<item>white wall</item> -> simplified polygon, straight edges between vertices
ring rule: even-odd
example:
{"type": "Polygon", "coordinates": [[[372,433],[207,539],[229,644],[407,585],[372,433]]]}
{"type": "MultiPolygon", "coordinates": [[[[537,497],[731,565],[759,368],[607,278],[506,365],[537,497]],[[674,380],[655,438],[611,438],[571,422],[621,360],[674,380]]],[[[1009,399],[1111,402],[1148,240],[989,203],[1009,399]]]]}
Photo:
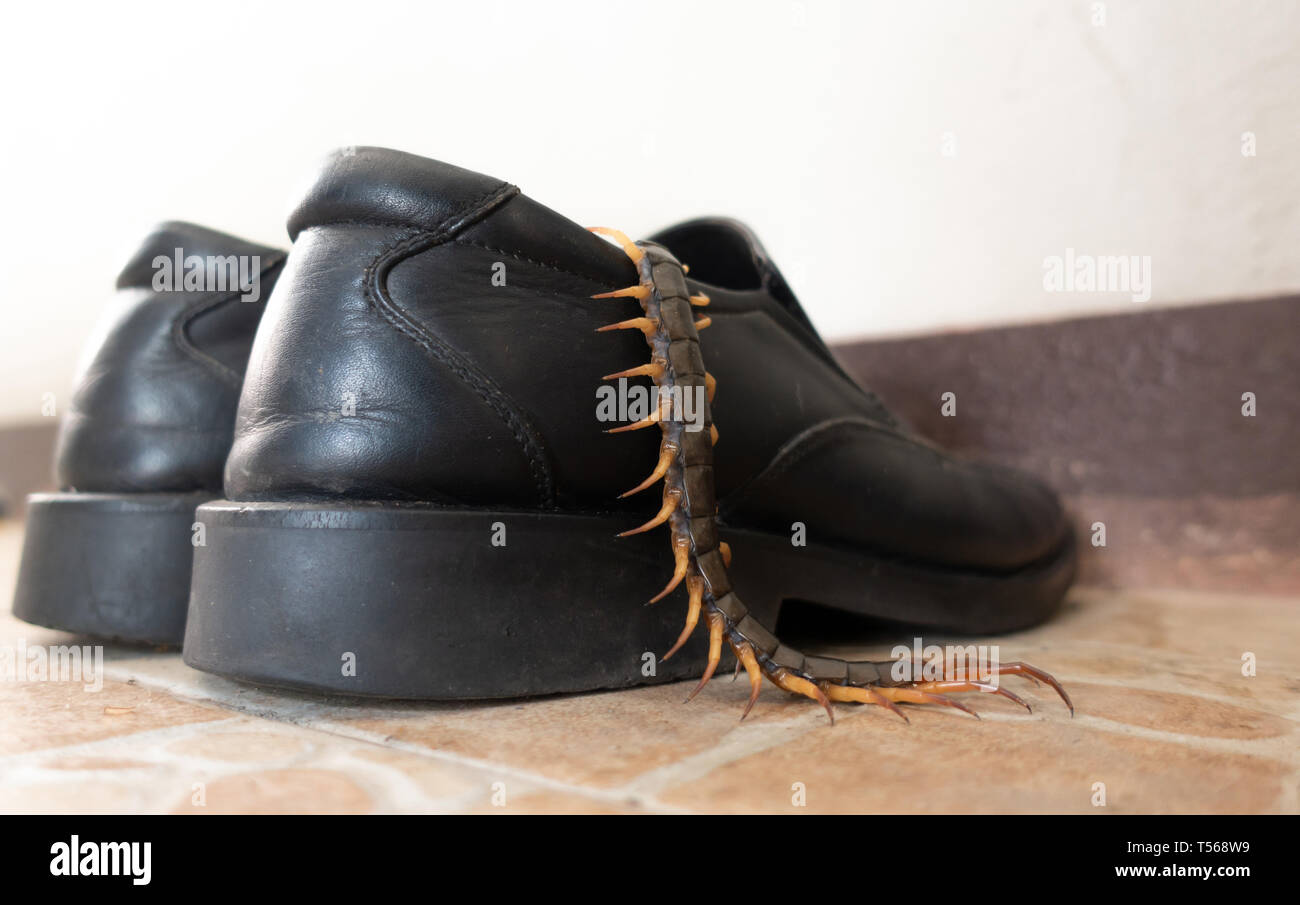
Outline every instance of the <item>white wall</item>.
{"type": "Polygon", "coordinates": [[[708,2],[340,3],[322,0],[292,9],[270,3],[11,5],[0,64],[6,141],[0,142],[6,215],[0,225],[4,293],[0,420],[33,419],[46,390],[65,398],[79,345],[90,333],[126,253],[156,219],[191,219],[267,242],[284,242],[283,219],[319,154],[338,145],[379,143],[499,175],[581,223],[616,225],[634,234],[701,213],[730,213],[754,224],[825,333],[838,338],[1010,322],[1134,306],[1123,293],[1045,294],[1042,260],[1071,246],[1080,253],[1151,256],[1154,305],[1300,290],[1300,3],[1106,2],[1104,26],[1092,24],[1096,3],[1042,0],[1002,3],[708,2]],[[1241,135],[1257,136],[1258,155],[1243,157],[1241,135]],[[943,154],[945,132],[955,141],[955,157],[943,154]]]}

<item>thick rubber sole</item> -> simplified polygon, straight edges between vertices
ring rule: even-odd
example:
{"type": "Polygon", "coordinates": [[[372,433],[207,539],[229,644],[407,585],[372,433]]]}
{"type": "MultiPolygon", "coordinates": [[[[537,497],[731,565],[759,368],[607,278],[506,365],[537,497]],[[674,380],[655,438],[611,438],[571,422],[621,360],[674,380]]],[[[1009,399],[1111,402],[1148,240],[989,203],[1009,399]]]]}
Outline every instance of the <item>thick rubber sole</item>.
{"type": "Polygon", "coordinates": [[[68,492],[29,495],[24,545],[13,604],[14,615],[25,622],[108,640],[177,647],[183,640],[193,552],[192,529],[196,508],[212,494],[113,494],[68,492]]]}
{"type": "MultiPolygon", "coordinates": [[[[496,512],[408,504],[236,503],[218,500],[201,506],[195,518],[206,526],[207,545],[197,547],[183,660],[197,669],[257,684],[344,695],[440,700],[518,697],[665,682],[700,675],[706,658],[706,632],[700,629],[672,660],[659,662],[684,625],[684,589],[649,607],[644,603],[663,586],[672,569],[668,547],[661,532],[615,540],[614,534],[627,527],[627,515],[496,512]]],[[[929,570],[841,551],[791,546],[789,538],[729,529],[723,533],[736,552],[731,578],[752,614],[773,627],[784,599],[812,601],[871,616],[973,632],[1004,631],[1039,622],[1057,608],[1074,572],[1072,546],[1052,561],[1011,575],[989,576],[929,570]]]]}

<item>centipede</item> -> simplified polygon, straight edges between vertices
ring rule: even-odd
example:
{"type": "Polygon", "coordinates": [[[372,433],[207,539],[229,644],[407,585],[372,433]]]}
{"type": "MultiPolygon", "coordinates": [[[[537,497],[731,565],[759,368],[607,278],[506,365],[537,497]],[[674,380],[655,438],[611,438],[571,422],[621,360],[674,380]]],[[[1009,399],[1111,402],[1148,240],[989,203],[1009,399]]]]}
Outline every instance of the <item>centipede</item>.
{"type": "Polygon", "coordinates": [[[653,411],[643,419],[607,430],[613,434],[658,427],[662,433],[658,459],[649,476],[620,497],[642,493],[662,481],[662,506],[650,520],[619,535],[623,537],[668,526],[673,560],[673,576],[650,603],[661,601],[684,583],[688,599],[684,628],[663,659],[676,655],[703,620],[708,629],[708,655],[703,675],[686,700],[693,700],[708,684],[720,664],[724,641],[748,676],[751,693],[740,719],[745,720],[758,701],[764,678],[782,690],[819,702],[834,725],[833,702],[878,705],[910,722],[899,705],[944,705],[978,718],[977,712],[951,695],[966,692],[994,693],[1032,711],[1029,704],[999,683],[995,677],[1014,676],[1052,687],[1074,716],[1074,706],[1063,685],[1047,672],[1021,661],[995,664],[974,677],[947,661],[936,676],[918,678],[914,670],[895,671],[896,661],[852,661],[805,654],[783,642],[749,612],[729,580],[733,552],[721,537],[714,481],[714,449],[720,434],[713,421],[712,404],[719,387],[706,369],[698,333],[711,325],[706,293],[690,293],[686,267],[667,249],[653,242],[635,241],[616,229],[592,226],[591,231],[618,244],[637,269],[637,284],[594,295],[592,299],[620,302],[634,299],[641,308],[639,315],[602,326],[598,331],[638,330],[645,336],[651,360],[603,377],[604,381],[648,377],[658,389],[653,411]],[[689,421],[674,410],[688,396],[704,403],[689,421]]]}

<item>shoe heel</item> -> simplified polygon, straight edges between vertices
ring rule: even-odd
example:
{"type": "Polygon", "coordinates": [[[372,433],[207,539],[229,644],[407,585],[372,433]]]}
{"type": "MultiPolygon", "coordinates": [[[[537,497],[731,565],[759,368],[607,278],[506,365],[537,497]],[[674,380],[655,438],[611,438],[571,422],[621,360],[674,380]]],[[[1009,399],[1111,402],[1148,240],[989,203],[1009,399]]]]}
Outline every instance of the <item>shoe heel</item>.
{"type": "Polygon", "coordinates": [[[179,645],[183,639],[193,550],[192,533],[196,506],[211,498],[210,494],[113,494],[65,492],[29,496],[24,545],[13,604],[14,616],[29,623],[109,640],[160,645],[179,645]]]}
{"type": "Polygon", "coordinates": [[[653,606],[644,605],[672,573],[662,536],[613,539],[627,524],[627,517],[451,509],[422,504],[367,503],[349,504],[215,501],[200,507],[195,519],[206,526],[206,546],[197,547],[183,660],[195,668],[246,682],[327,693],[414,699],[484,699],[583,691],[672,681],[700,674],[708,653],[701,630],[669,662],[660,661],[684,627],[684,591],[653,606]]]}

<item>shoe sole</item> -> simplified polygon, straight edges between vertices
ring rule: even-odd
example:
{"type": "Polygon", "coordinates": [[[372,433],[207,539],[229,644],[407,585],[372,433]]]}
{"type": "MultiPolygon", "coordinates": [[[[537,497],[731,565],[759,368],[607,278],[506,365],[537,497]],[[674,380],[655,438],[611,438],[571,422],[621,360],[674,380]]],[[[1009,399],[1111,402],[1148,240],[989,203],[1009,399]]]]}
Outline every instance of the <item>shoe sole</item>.
{"type": "MultiPolygon", "coordinates": [[[[195,519],[206,526],[207,545],[196,548],[183,660],[196,669],[255,684],[350,696],[434,700],[510,698],[668,682],[701,674],[708,650],[702,629],[667,663],[657,659],[677,638],[684,624],[684,590],[652,606],[644,605],[671,574],[671,559],[658,533],[615,540],[613,535],[627,527],[626,515],[496,512],[407,504],[236,503],[216,500],[199,507],[195,519]]],[[[969,632],[1004,632],[1042,621],[1057,608],[1075,570],[1072,543],[1047,562],[1005,576],[927,569],[865,554],[791,545],[788,536],[724,529],[736,556],[731,579],[752,614],[773,627],[783,600],[810,601],[869,616],[969,632]]]]}
{"type": "Polygon", "coordinates": [[[24,544],[13,604],[14,616],[29,623],[107,640],[178,647],[183,639],[191,570],[194,514],[197,506],[211,498],[211,494],[119,494],[67,492],[29,495],[24,544]]]}

